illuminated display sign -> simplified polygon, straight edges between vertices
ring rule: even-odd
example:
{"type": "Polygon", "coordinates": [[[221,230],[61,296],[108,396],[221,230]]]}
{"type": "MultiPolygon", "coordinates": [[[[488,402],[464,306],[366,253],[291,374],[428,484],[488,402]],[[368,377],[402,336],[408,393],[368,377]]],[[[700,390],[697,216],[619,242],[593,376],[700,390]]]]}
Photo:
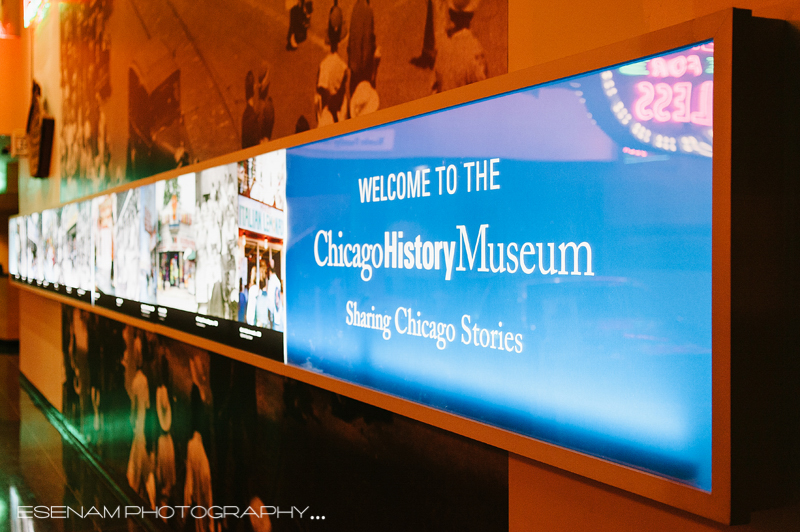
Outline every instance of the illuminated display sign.
{"type": "Polygon", "coordinates": [[[690,134],[710,142],[710,44],[608,70],[576,77],[288,150],[287,363],[363,385],[544,441],[654,473],[709,492],[711,488],[711,278],[712,173],[710,152],[681,149],[690,134]],[[611,88],[626,110],[627,135],[608,128],[587,108],[586,86],[611,88]],[[650,146],[630,146],[630,131],[650,130],[650,146]],[[671,139],[660,149],[655,135],[671,135],[671,139]],[[365,149],[365,139],[383,140],[365,149]]]}

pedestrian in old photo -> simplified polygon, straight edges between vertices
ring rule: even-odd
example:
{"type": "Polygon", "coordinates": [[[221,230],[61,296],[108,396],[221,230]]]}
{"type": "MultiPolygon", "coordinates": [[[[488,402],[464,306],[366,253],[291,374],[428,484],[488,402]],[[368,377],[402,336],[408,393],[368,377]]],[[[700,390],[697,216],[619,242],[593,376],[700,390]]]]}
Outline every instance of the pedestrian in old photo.
{"type": "Polygon", "coordinates": [[[283,331],[283,319],[282,314],[283,310],[282,299],[282,284],[275,272],[274,260],[270,259],[271,261],[269,265],[267,280],[267,297],[269,301],[269,308],[271,319],[271,328],[274,330],[283,331]]]}
{"type": "Polygon", "coordinates": [[[360,82],[367,81],[374,87],[375,83],[375,61],[377,48],[374,27],[374,15],[369,0],[357,0],[352,11],[350,21],[350,33],[347,47],[348,65],[351,76],[350,89],[352,93],[360,82]]]}
{"type": "Polygon", "coordinates": [[[124,364],[128,370],[135,372],[131,383],[129,393],[131,404],[130,418],[133,429],[133,440],[131,446],[127,470],[127,478],[129,486],[140,495],[145,495],[145,483],[150,470],[149,458],[146,447],[145,428],[145,421],[147,412],[150,407],[148,380],[142,370],[142,342],[140,334],[136,334],[133,341],[133,349],[125,353],[124,364]]]}
{"type": "MultiPolygon", "coordinates": [[[[211,470],[205,446],[210,444],[208,427],[209,423],[203,399],[197,384],[193,383],[190,395],[192,436],[187,445],[186,458],[186,472],[184,488],[184,505],[189,507],[198,506],[209,509],[213,504],[211,470]]],[[[193,525],[188,523],[186,529],[196,532],[215,532],[215,523],[207,514],[203,517],[197,518],[190,514],[189,520],[194,521],[193,525]]]]}
{"type": "Polygon", "coordinates": [[[310,130],[310,125],[308,121],[304,115],[298,116],[295,126],[295,133],[298,133],[310,130]]]}
{"type": "Polygon", "coordinates": [[[441,6],[443,0],[427,0],[426,16],[423,37],[423,43],[422,50],[419,56],[413,57],[410,61],[412,65],[425,69],[432,69],[434,65],[436,57],[436,38],[435,21],[441,17],[436,16],[442,11],[441,6]]]}
{"type": "Polygon", "coordinates": [[[260,266],[259,277],[260,275],[258,296],[256,306],[256,326],[272,329],[271,314],[270,312],[271,308],[268,293],[268,270],[266,261],[262,260],[260,266]]]}
{"type": "Polygon", "coordinates": [[[289,28],[287,38],[287,50],[293,51],[297,49],[299,44],[305,41],[307,37],[307,32],[310,25],[310,17],[313,10],[313,3],[309,0],[298,0],[291,8],[289,14],[289,28]]]}
{"type": "Polygon", "coordinates": [[[246,322],[245,318],[248,301],[248,293],[243,282],[242,278],[239,278],[238,308],[238,322],[246,322]]]}
{"type": "Polygon", "coordinates": [[[161,382],[156,391],[156,409],[158,420],[158,434],[156,460],[157,501],[159,506],[170,505],[173,489],[177,485],[175,451],[174,444],[171,432],[172,428],[171,388],[169,364],[165,349],[159,345],[161,360],[161,372],[159,376],[161,382]]]}
{"type": "Polygon", "coordinates": [[[253,266],[250,270],[250,283],[248,288],[247,303],[247,307],[245,316],[247,325],[256,325],[256,313],[257,303],[260,291],[257,267],[253,266]]]}
{"type": "Polygon", "coordinates": [[[435,77],[434,92],[441,92],[479,81],[485,80],[488,76],[488,67],[483,47],[471,30],[470,26],[475,10],[478,6],[479,0],[448,0],[448,7],[450,23],[447,29],[447,38],[442,40],[438,49],[434,69],[435,77]]]}
{"type": "Polygon", "coordinates": [[[245,79],[245,88],[246,106],[242,118],[242,147],[243,149],[258,145],[260,141],[260,131],[257,114],[254,106],[255,102],[255,76],[252,70],[247,72],[245,79]]]}
{"type": "Polygon", "coordinates": [[[264,142],[268,141],[272,138],[272,134],[275,121],[275,110],[273,100],[269,94],[270,80],[270,69],[265,61],[261,66],[256,82],[255,101],[254,109],[257,117],[259,136],[259,141],[264,142]]]}
{"type": "Polygon", "coordinates": [[[330,44],[330,52],[320,64],[317,81],[317,90],[314,103],[317,116],[317,123],[319,127],[341,121],[347,118],[348,103],[347,98],[347,87],[349,72],[348,66],[338,53],[338,46],[340,41],[343,22],[343,15],[341,9],[335,4],[330,13],[328,27],[328,36],[330,44]]]}

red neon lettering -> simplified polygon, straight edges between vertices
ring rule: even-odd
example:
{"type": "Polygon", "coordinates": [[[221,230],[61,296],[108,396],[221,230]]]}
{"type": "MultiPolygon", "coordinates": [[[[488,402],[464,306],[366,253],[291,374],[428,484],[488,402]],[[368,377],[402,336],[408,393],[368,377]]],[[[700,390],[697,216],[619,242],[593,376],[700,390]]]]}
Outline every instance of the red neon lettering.
{"type": "Polygon", "coordinates": [[[698,98],[699,100],[698,110],[691,113],[691,121],[697,125],[708,126],[712,126],[713,108],[713,81],[705,81],[700,85],[698,98]]]}
{"type": "Polygon", "coordinates": [[[692,91],[692,82],[680,82],[673,85],[673,104],[674,110],[672,113],[672,119],[677,122],[689,122],[691,114],[690,111],[690,103],[692,91]]]}
{"type": "Polygon", "coordinates": [[[666,60],[660,56],[649,61],[648,65],[648,69],[651,76],[656,77],[667,77],[669,74],[666,60]]]}
{"type": "Polygon", "coordinates": [[[677,78],[682,76],[686,73],[687,63],[687,58],[681,55],[676,57],[672,59],[668,62],[668,69],[671,76],[677,78]]]}
{"type": "Polygon", "coordinates": [[[701,61],[697,55],[690,55],[687,59],[687,70],[696,76],[700,76],[703,72],[701,61]]]}
{"type": "Polygon", "coordinates": [[[691,122],[701,126],[711,126],[713,109],[713,81],[705,81],[693,92],[692,82],[679,82],[672,85],[665,83],[659,83],[655,85],[649,82],[644,81],[635,84],[640,96],[633,105],[633,113],[637,120],[644,122],[654,119],[659,122],[665,122],[670,120],[681,123],[691,122]],[[672,113],[667,109],[672,105],[672,113]],[[692,105],[693,93],[694,92],[694,105],[692,105]]]}
{"type": "Polygon", "coordinates": [[[658,97],[653,105],[653,112],[655,120],[661,122],[667,122],[671,117],[670,112],[665,110],[672,100],[672,89],[667,83],[660,83],[655,86],[655,91],[658,97]]]}
{"type": "Polygon", "coordinates": [[[648,63],[648,69],[650,76],[659,78],[670,77],[680,78],[688,72],[695,76],[699,76],[703,74],[703,68],[700,59],[697,55],[692,55],[686,56],[680,55],[667,60],[662,57],[652,59],[648,63]]]}
{"type": "Polygon", "coordinates": [[[638,120],[645,121],[651,120],[654,116],[652,110],[646,108],[653,102],[654,94],[654,87],[652,83],[645,81],[637,83],[636,87],[641,96],[634,104],[633,109],[634,114],[638,120]]]}

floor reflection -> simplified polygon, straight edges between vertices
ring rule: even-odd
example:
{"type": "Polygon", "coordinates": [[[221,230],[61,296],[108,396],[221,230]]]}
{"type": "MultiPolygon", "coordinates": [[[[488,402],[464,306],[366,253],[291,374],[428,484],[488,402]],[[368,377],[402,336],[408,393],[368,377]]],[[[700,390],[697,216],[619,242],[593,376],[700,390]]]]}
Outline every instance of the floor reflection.
{"type": "MultiPolygon", "coordinates": [[[[0,532],[77,532],[97,530],[111,531],[144,532],[149,529],[138,522],[118,517],[86,516],[92,506],[102,514],[105,508],[112,510],[124,506],[106,486],[93,468],[83,457],[79,450],[69,444],[31,400],[30,396],[22,390],[17,404],[13,401],[0,401],[0,403],[18,409],[9,416],[20,421],[0,421],[0,532]],[[62,512],[66,514],[65,506],[85,514],[83,518],[72,513],[68,516],[56,517],[62,512]],[[41,518],[48,513],[50,518],[41,518]],[[34,514],[38,506],[38,516],[34,514]]],[[[0,387],[4,399],[13,394],[6,387],[0,387]]]]}

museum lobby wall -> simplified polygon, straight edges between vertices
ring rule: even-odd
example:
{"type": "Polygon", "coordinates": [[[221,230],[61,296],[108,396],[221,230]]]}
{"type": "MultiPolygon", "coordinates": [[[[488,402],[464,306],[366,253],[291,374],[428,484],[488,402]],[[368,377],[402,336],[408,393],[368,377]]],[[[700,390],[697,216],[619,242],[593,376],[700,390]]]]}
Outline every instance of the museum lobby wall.
{"type": "MultiPolygon", "coordinates": [[[[214,480],[214,488],[234,503],[259,496],[288,501],[303,497],[332,514],[338,508],[365,512],[365,520],[387,530],[415,526],[448,529],[456,522],[466,529],[553,530],[606,530],[693,531],[749,529],[748,525],[728,527],[450,432],[446,420],[421,421],[399,401],[391,408],[376,408],[352,386],[334,385],[301,370],[281,368],[220,344],[183,333],[155,327],[102,310],[93,312],[30,290],[19,291],[20,372],[85,435],[112,474],[144,498],[149,494],[129,472],[131,426],[114,433],[112,419],[105,417],[105,429],[81,411],[91,411],[94,393],[118,404],[121,418],[129,415],[123,388],[131,389],[139,367],[149,376],[151,387],[164,386],[173,397],[174,440],[190,440],[196,415],[207,418],[203,430],[214,443],[215,468],[232,467],[234,481],[214,480]],[[81,372],[103,383],[96,391],[75,389],[81,372]],[[242,457],[253,457],[260,465],[250,472],[242,457]],[[125,352],[136,352],[141,360],[122,359],[125,352]],[[418,496],[429,500],[409,512],[418,496]],[[462,513],[479,506],[483,508],[467,518],[462,513]],[[351,496],[330,495],[340,489],[351,496]]],[[[559,60],[672,26],[730,7],[752,9],[755,16],[800,22],[800,5],[796,2],[675,0],[548,2],[509,0],[507,6],[483,0],[494,8],[492,17],[506,17],[507,24],[498,32],[488,26],[475,28],[487,38],[507,43],[489,49],[489,75],[494,77],[559,60]]],[[[64,31],[76,32],[75,26],[60,24],[56,3],[36,25],[20,32],[18,51],[23,71],[13,74],[24,87],[18,108],[27,108],[31,78],[40,84],[57,129],[49,179],[30,178],[27,160],[20,160],[19,207],[21,214],[44,210],[103,190],[76,178],[83,168],[99,174],[124,166],[125,150],[103,159],[103,153],[130,140],[115,138],[105,123],[129,120],[129,98],[112,86],[104,97],[103,117],[66,117],[63,109],[71,105],[63,90],[87,91],[64,76],[64,31]],[[89,160],[76,141],[85,126],[89,130],[95,159],[89,160]],[[73,131],[58,134],[60,122],[74,121],[73,131]]],[[[148,87],[145,71],[158,72],[157,62],[182,61],[160,49],[137,55],[135,30],[127,37],[118,25],[109,49],[129,55],[137,66],[143,86],[148,87]]],[[[206,127],[207,147],[184,132],[183,140],[202,162],[242,149],[238,143],[206,127]]],[[[223,99],[241,91],[243,76],[217,88],[183,77],[199,100],[216,90],[223,99]]],[[[102,57],[110,45],[71,35],[79,57],[102,57]]],[[[757,512],[752,515],[759,530],[780,530],[795,514],[781,514],[780,508],[765,519],[757,512]]],[[[104,8],[167,24],[155,14],[140,11],[135,0],[117,0],[104,8]]],[[[399,90],[389,98],[411,115],[414,104],[425,110],[425,98],[399,90]]],[[[276,147],[292,142],[296,114],[276,124],[276,147]]],[[[148,176],[145,169],[106,181],[105,188],[148,176]]],[[[238,135],[238,116],[216,116],[210,116],[238,135]]],[[[320,2],[311,18],[321,32],[328,8],[320,2]]],[[[240,160],[268,150],[271,145],[245,148],[240,160]]],[[[24,129],[24,114],[16,113],[12,129],[24,129]]],[[[253,55],[251,66],[257,75],[262,63],[253,55]]],[[[310,108],[313,90],[302,89],[310,108]]],[[[108,71],[111,80],[129,75],[108,71]]],[[[169,49],[169,29],[161,29],[169,49]]],[[[153,174],[175,168],[168,163],[153,174]]],[[[173,148],[169,156],[181,157],[181,151],[173,148]]],[[[271,79],[281,75],[272,64],[271,79]]],[[[219,52],[237,54],[235,47],[219,52]]],[[[304,70],[316,72],[316,62],[304,70]]],[[[387,38],[385,46],[399,45],[387,38]]]]}

